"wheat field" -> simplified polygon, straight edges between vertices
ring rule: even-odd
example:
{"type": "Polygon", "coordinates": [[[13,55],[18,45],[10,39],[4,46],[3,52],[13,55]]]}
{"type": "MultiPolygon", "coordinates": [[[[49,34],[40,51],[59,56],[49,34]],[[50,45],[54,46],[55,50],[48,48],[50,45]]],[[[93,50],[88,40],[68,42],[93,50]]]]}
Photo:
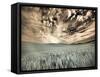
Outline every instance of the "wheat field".
{"type": "Polygon", "coordinates": [[[60,45],[52,44],[39,44],[27,43],[23,43],[22,48],[22,53],[21,57],[22,55],[21,61],[22,65],[21,63],[21,69],[24,70],[36,70],[51,69],[55,69],[70,68],[86,67],[90,67],[95,65],[95,48],[94,43],[90,43],[75,45],[70,45],[58,44],[60,45]]]}

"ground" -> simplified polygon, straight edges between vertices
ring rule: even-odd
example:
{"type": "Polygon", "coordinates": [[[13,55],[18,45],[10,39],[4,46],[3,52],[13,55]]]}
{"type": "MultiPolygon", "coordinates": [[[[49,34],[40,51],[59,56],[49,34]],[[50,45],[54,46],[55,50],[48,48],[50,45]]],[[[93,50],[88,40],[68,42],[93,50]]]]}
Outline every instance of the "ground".
{"type": "Polygon", "coordinates": [[[21,63],[22,63],[21,65],[21,69],[24,70],[37,70],[50,69],[54,69],[69,68],[85,67],[90,67],[95,65],[95,46],[93,45],[96,45],[93,42],[91,43],[80,44],[74,45],[56,44],[42,44],[26,43],[22,43],[22,48],[21,63]]]}

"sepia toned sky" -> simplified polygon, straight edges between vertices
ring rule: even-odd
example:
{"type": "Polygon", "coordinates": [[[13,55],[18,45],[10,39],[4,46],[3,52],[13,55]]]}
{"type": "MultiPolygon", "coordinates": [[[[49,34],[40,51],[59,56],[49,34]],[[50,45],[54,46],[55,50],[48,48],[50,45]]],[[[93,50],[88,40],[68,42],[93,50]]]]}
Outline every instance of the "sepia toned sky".
{"type": "Polygon", "coordinates": [[[37,7],[26,7],[28,6],[21,8],[22,20],[21,18],[22,22],[22,25],[21,23],[22,29],[22,42],[26,42],[39,43],[58,43],[73,44],[84,43],[89,42],[95,40],[95,16],[96,10],[86,9],[75,9],[71,8],[73,9],[61,8],[53,8],[37,7]]]}

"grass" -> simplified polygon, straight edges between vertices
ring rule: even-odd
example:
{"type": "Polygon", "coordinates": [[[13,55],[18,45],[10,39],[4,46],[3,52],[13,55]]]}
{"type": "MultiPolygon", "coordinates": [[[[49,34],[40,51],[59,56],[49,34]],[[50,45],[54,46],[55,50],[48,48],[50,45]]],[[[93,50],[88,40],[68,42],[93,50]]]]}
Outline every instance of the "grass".
{"type": "Polygon", "coordinates": [[[67,68],[87,67],[94,66],[95,64],[95,48],[94,43],[89,43],[74,45],[65,45],[61,44],[59,45],[53,44],[55,45],[51,44],[40,44],[26,43],[22,43],[22,47],[21,64],[22,62],[21,67],[21,69],[24,70],[36,70],[51,69],[67,68]]]}

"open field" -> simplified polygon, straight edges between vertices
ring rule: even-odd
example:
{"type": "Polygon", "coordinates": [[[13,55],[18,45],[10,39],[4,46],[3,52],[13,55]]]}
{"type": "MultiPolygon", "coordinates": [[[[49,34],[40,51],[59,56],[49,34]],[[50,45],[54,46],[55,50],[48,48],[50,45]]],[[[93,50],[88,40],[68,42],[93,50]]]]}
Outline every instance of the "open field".
{"type": "Polygon", "coordinates": [[[79,44],[75,45],[71,45],[57,44],[38,44],[30,43],[26,42],[28,43],[23,42],[22,44],[22,48],[21,63],[22,63],[21,65],[21,69],[24,70],[36,70],[49,69],[70,68],[84,67],[88,67],[96,65],[95,64],[95,46],[94,46],[95,44],[93,42],[89,43],[79,44]]]}

